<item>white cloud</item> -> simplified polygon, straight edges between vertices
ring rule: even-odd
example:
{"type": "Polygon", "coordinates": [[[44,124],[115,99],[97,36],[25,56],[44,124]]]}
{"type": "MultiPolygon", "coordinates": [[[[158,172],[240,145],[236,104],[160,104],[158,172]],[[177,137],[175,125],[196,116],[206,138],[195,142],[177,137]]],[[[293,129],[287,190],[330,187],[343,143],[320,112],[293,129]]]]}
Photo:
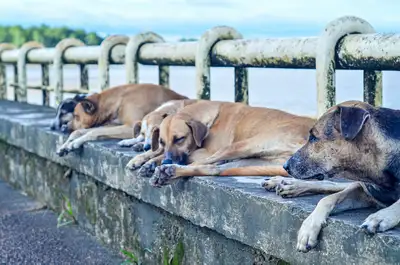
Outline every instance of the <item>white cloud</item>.
{"type": "Polygon", "coordinates": [[[179,25],[183,28],[187,25],[195,24],[230,25],[234,26],[247,23],[261,28],[271,26],[274,20],[282,20],[294,23],[313,23],[324,25],[334,19],[344,15],[354,15],[364,18],[373,25],[380,26],[390,26],[400,22],[398,14],[400,7],[400,0],[338,0],[332,1],[310,0],[280,0],[274,1],[258,0],[129,0],[14,0],[12,1],[0,1],[0,22],[5,23],[16,23],[16,21],[32,23],[64,24],[75,27],[102,26],[109,28],[129,27],[147,30],[151,27],[158,24],[166,25],[170,22],[179,25]]]}

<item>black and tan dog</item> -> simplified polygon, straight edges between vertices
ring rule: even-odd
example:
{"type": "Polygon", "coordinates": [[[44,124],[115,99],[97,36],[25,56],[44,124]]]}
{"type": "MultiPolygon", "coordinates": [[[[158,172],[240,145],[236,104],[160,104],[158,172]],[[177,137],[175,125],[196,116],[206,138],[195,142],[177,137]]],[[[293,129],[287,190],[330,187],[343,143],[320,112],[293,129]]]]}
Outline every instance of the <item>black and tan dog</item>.
{"type": "Polygon", "coordinates": [[[331,108],[319,119],[310,131],[309,141],[301,148],[285,163],[284,167],[293,178],[302,179],[294,181],[302,188],[301,192],[318,193],[323,192],[332,194],[320,200],[314,211],[307,218],[303,223],[298,234],[297,250],[306,252],[317,245],[317,238],[327,218],[334,209],[340,211],[371,206],[376,206],[381,209],[367,217],[361,227],[369,233],[383,232],[397,226],[400,220],[400,111],[386,108],[377,108],[363,102],[355,101],[347,101],[331,108]],[[303,180],[331,178],[339,177],[357,181],[351,183],[332,186],[328,181],[319,181],[307,182],[303,180]]]}

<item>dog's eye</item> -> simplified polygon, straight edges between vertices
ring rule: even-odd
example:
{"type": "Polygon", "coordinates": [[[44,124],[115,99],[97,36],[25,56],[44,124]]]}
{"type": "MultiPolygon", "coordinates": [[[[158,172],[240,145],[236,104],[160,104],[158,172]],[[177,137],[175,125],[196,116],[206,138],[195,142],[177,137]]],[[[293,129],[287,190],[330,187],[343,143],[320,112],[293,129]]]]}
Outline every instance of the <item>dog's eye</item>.
{"type": "Polygon", "coordinates": [[[309,138],[308,142],[309,141],[311,143],[318,141],[318,138],[314,135],[310,133],[309,138]]]}
{"type": "Polygon", "coordinates": [[[80,117],[74,113],[73,116],[76,121],[79,121],[80,119],[80,117]]]}
{"type": "Polygon", "coordinates": [[[175,138],[174,141],[175,144],[178,144],[184,141],[185,137],[178,137],[180,138],[175,138]]]}
{"type": "Polygon", "coordinates": [[[161,146],[165,146],[165,142],[160,138],[159,143],[161,146]]]}

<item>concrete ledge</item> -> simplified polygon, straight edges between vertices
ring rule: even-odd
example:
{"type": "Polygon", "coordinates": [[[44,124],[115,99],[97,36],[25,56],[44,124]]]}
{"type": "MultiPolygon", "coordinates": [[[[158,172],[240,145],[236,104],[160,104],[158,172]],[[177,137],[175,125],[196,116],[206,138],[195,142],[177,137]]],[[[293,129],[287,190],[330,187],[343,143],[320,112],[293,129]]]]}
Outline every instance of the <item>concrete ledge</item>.
{"type": "MultiPolygon", "coordinates": [[[[47,163],[58,164],[64,168],[71,168],[87,178],[94,179],[104,187],[110,187],[122,194],[130,195],[136,203],[156,206],[173,216],[180,217],[196,226],[209,228],[207,230],[233,240],[226,241],[237,242],[265,255],[271,255],[293,264],[399,264],[398,246],[400,245],[400,233],[398,229],[371,237],[358,230],[358,226],[373,210],[354,211],[343,213],[329,219],[328,225],[323,231],[323,238],[316,250],[306,254],[297,252],[295,248],[297,231],[305,217],[310,213],[321,196],[311,196],[293,199],[283,199],[260,188],[261,178],[200,178],[180,181],[170,186],[159,189],[152,188],[148,179],[127,175],[124,169],[126,164],[135,153],[115,146],[116,141],[99,141],[86,144],[80,154],[74,154],[61,158],[57,157],[55,153],[56,147],[65,139],[64,135],[52,132],[47,129],[49,123],[54,114],[54,110],[44,107],[5,101],[0,101],[0,139],[8,144],[40,157],[47,163]]],[[[20,167],[16,166],[13,173],[9,172],[10,176],[27,175],[20,167]]],[[[104,226],[104,238],[107,239],[107,233],[112,227],[104,226]]],[[[111,212],[109,203],[104,201],[104,207],[111,212]]],[[[147,218],[139,215],[135,216],[147,223],[147,218]]],[[[237,263],[228,264],[252,264],[247,262],[237,263]]],[[[124,206],[118,212],[124,214],[124,206]]],[[[9,159],[10,163],[16,163],[14,159],[9,159]]],[[[193,260],[187,260],[188,264],[193,264],[193,260]]],[[[30,189],[29,185],[20,188],[30,189]]],[[[131,207],[130,202],[123,205],[131,207]]],[[[62,175],[59,169],[56,175],[62,175]]],[[[117,224],[123,227],[126,223],[117,224]]],[[[45,187],[51,191],[53,187],[45,187]]],[[[222,260],[217,264],[225,264],[222,260]]],[[[25,179],[26,184],[31,180],[25,179]]],[[[152,229],[145,226],[141,228],[152,229]]],[[[40,170],[46,171],[47,167],[40,170]]],[[[13,182],[12,177],[8,181],[13,182]]]]}

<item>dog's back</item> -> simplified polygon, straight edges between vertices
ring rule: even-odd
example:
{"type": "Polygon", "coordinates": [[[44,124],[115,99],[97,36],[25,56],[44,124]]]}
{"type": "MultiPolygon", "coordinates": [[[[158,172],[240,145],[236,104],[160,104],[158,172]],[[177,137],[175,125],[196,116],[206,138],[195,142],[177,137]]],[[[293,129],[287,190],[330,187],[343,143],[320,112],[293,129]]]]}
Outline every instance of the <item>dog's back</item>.
{"type": "Polygon", "coordinates": [[[188,98],[172,90],[162,86],[153,84],[128,84],[126,85],[117,86],[89,96],[75,107],[75,117],[69,125],[69,130],[74,130],[84,128],[90,128],[107,124],[120,124],[132,127],[136,121],[140,121],[146,115],[167,101],[177,99],[186,99],[188,98]]]}

